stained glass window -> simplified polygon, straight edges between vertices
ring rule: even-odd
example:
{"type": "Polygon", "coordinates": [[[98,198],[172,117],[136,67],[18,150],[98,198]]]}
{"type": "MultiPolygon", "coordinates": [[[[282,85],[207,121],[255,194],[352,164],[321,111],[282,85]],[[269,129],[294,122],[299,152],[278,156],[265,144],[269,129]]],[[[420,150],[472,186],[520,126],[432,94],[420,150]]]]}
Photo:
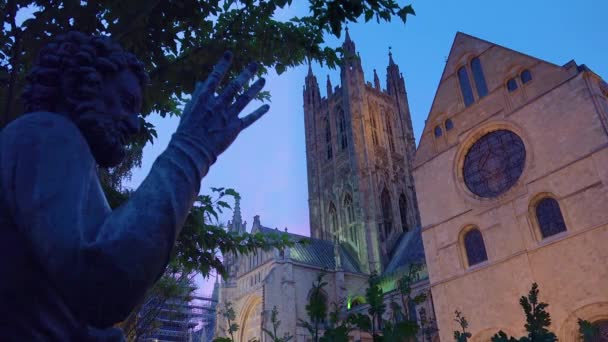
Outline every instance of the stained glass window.
{"type": "Polygon", "coordinates": [[[458,77],[463,98],[465,107],[467,107],[473,103],[474,99],[469,79],[468,74],[465,67],[461,67],[458,71],[458,77]]]}
{"type": "Polygon", "coordinates": [[[380,198],[384,230],[385,235],[387,238],[392,230],[392,213],[390,196],[388,191],[385,187],[381,194],[381,198],[380,198]]]}
{"type": "Polygon", "coordinates": [[[464,161],[463,174],[465,183],[471,192],[481,197],[488,198],[494,197],[503,193],[516,183],[523,171],[526,157],[526,153],[523,141],[513,132],[506,130],[496,130],[485,135],[476,142],[472,146],[467,153],[464,161]]]}
{"type": "Polygon", "coordinates": [[[478,97],[479,99],[487,95],[488,91],[480,60],[477,56],[471,62],[471,68],[477,91],[478,97]]]}
{"type": "Polygon", "coordinates": [[[566,226],[558,203],[554,198],[543,198],[536,206],[536,214],[540,230],[543,238],[545,238],[557,234],[566,230],[566,226]]]}
{"type": "Polygon", "coordinates": [[[479,263],[483,262],[487,260],[487,256],[485,247],[482,235],[480,231],[476,228],[467,232],[464,237],[464,242],[468,263],[469,267],[479,263]]]}
{"type": "Polygon", "coordinates": [[[333,153],[332,148],[331,133],[331,129],[330,124],[328,119],[326,117],[325,122],[325,132],[326,152],[326,156],[328,160],[332,159],[333,153]]]}
{"type": "Polygon", "coordinates": [[[513,92],[513,91],[517,90],[518,87],[517,82],[514,78],[507,80],[507,87],[509,92],[513,92]]]}
{"type": "Polygon", "coordinates": [[[402,225],[403,232],[407,232],[409,230],[407,222],[407,204],[405,195],[402,193],[400,196],[399,201],[400,217],[402,225]]]}
{"type": "Polygon", "coordinates": [[[608,320],[603,320],[593,323],[593,326],[597,329],[596,332],[595,337],[594,335],[590,342],[608,342],[608,320]]]}
{"type": "Polygon", "coordinates": [[[532,76],[530,71],[527,69],[523,71],[522,72],[520,76],[522,83],[524,84],[532,80],[532,76]]]}
{"type": "Polygon", "coordinates": [[[447,119],[445,122],[445,127],[447,132],[448,131],[454,128],[454,125],[452,120],[451,119],[447,119]]]}

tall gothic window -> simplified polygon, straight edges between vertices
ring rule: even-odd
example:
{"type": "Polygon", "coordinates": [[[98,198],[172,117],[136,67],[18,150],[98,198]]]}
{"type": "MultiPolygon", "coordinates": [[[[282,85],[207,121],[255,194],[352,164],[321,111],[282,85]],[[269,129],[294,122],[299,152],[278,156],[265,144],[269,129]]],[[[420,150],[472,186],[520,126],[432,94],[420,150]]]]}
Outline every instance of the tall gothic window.
{"type": "Polygon", "coordinates": [[[337,234],[338,226],[338,221],[336,208],[332,201],[331,203],[330,201],[329,210],[329,230],[330,238],[334,238],[334,234],[337,234]]]}
{"type": "Polygon", "coordinates": [[[354,222],[354,211],[352,197],[348,194],[347,193],[344,199],[344,206],[346,213],[346,223],[350,223],[354,222]]]}
{"type": "Polygon", "coordinates": [[[469,79],[468,74],[464,66],[458,70],[458,77],[461,90],[465,106],[466,107],[470,106],[474,101],[473,93],[472,90],[469,79]]]}
{"type": "Polygon", "coordinates": [[[558,202],[554,199],[548,197],[540,200],[536,206],[536,214],[539,227],[543,238],[546,238],[564,231],[566,231],[566,227],[558,202]]]}
{"type": "Polygon", "coordinates": [[[375,116],[376,113],[371,111],[370,112],[370,120],[372,131],[372,141],[375,146],[379,145],[378,144],[377,132],[377,128],[375,116]]]}
{"type": "Polygon", "coordinates": [[[477,91],[479,99],[487,95],[488,91],[480,60],[477,56],[471,62],[471,68],[477,91]]]}
{"type": "Polygon", "coordinates": [[[407,222],[407,204],[405,195],[402,193],[399,198],[399,204],[400,216],[402,227],[403,232],[405,232],[409,231],[408,225],[407,222]]]}
{"type": "Polygon", "coordinates": [[[382,216],[382,220],[384,230],[384,234],[387,238],[392,231],[392,213],[390,196],[388,191],[385,187],[381,193],[381,199],[380,197],[382,216]]]}
{"type": "Polygon", "coordinates": [[[331,134],[331,129],[329,120],[326,117],[325,122],[325,133],[326,151],[326,155],[328,160],[332,159],[333,155],[332,147],[331,134]]]}
{"type": "Polygon", "coordinates": [[[338,133],[340,144],[341,149],[343,150],[347,148],[348,144],[347,140],[346,127],[345,112],[341,109],[339,109],[338,116],[338,133]]]}
{"type": "Polygon", "coordinates": [[[474,228],[467,232],[464,237],[464,244],[468,261],[468,265],[471,266],[478,264],[487,260],[487,256],[485,247],[482,235],[478,228],[474,228]]]}
{"type": "Polygon", "coordinates": [[[389,115],[385,116],[387,124],[387,133],[389,142],[389,146],[392,153],[395,149],[394,142],[392,127],[391,121],[391,117],[392,116],[389,115]]]}

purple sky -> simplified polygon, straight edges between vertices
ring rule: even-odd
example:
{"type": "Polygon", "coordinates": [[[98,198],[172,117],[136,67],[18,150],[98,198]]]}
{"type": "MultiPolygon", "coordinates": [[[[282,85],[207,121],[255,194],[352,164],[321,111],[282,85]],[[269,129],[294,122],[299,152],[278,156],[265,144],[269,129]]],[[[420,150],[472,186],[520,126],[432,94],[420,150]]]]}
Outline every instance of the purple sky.
{"type": "MultiPolygon", "coordinates": [[[[415,135],[418,141],[455,34],[461,31],[560,65],[574,58],[578,64],[584,63],[601,76],[608,77],[608,27],[605,23],[608,2],[602,0],[570,1],[448,1],[426,0],[413,2],[417,15],[409,18],[405,26],[400,21],[380,24],[376,22],[349,24],[350,34],[361,56],[366,80],[372,80],[373,68],[377,69],[381,81],[384,86],[388,59],[388,47],[392,45],[393,57],[405,77],[415,135]]],[[[271,108],[267,115],[243,133],[237,140],[218,160],[202,183],[201,192],[208,193],[210,187],[232,187],[241,193],[242,214],[250,229],[254,214],[260,215],[262,225],[283,228],[309,236],[307,194],[307,184],[303,118],[302,88],[307,67],[303,66],[288,71],[280,76],[272,73],[267,76],[266,90],[270,91],[272,97],[271,108]]],[[[137,187],[148,172],[153,161],[166,146],[178,123],[178,118],[162,118],[152,115],[150,121],[156,126],[159,136],[158,140],[145,148],[142,168],[134,171],[130,187],[137,187]]],[[[312,65],[324,96],[326,74],[330,75],[333,86],[339,84],[339,71],[312,65]]],[[[285,18],[306,13],[306,2],[300,2],[300,7],[293,7],[281,14],[285,18]]],[[[343,38],[327,37],[327,44],[334,47],[341,43],[343,38]]],[[[222,219],[226,222],[232,215],[226,214],[222,219]]],[[[254,104],[246,112],[250,111],[260,104],[254,104]]]]}

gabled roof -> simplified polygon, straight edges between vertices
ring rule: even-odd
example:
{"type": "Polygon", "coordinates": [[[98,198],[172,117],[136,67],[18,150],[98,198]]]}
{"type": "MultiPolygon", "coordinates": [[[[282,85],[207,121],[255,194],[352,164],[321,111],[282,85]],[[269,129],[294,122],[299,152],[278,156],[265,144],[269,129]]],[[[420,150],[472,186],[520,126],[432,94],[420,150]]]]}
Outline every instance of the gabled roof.
{"type": "Polygon", "coordinates": [[[406,233],[404,235],[397,246],[395,248],[395,252],[385,269],[385,274],[390,274],[402,271],[403,270],[408,270],[411,264],[421,263],[425,264],[425,256],[423,242],[421,232],[421,227],[417,227],[406,233]]]}
{"type": "MultiPolygon", "coordinates": [[[[261,226],[258,230],[264,234],[272,233],[277,234],[287,234],[297,240],[306,239],[308,243],[298,244],[289,248],[289,258],[293,261],[324,269],[334,270],[336,263],[334,251],[334,242],[320,239],[312,238],[279,230],[261,226]]],[[[362,273],[358,262],[351,254],[344,243],[339,243],[339,250],[342,270],[353,273],[362,273]]]]}
{"type": "MultiPolygon", "coordinates": [[[[543,64],[558,72],[565,73],[567,68],[520,52],[458,31],[454,38],[451,48],[432,102],[430,110],[425,121],[425,125],[416,154],[415,166],[419,165],[432,157],[436,151],[430,146],[434,146],[433,140],[431,129],[443,120],[445,114],[452,115],[465,110],[459,103],[460,94],[456,74],[459,68],[468,63],[475,57],[480,56],[484,67],[484,71],[489,93],[504,85],[510,69],[525,65],[531,66],[539,64],[543,64]],[[483,58],[489,58],[490,63],[483,58]]],[[[478,108],[475,104],[469,108],[478,108]]]]}

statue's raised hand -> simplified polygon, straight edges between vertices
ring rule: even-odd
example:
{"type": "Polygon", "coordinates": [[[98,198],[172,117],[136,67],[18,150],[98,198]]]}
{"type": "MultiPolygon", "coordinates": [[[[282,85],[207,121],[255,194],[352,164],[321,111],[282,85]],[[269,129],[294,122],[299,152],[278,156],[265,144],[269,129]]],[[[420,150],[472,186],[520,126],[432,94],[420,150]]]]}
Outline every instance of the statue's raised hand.
{"type": "Polygon", "coordinates": [[[269,110],[269,105],[264,105],[245,117],[239,119],[239,114],[243,109],[261,90],[266,82],[262,77],[252,84],[250,88],[235,99],[234,98],[248,81],[254,76],[257,70],[257,64],[252,63],[235,79],[227,85],[221,94],[215,95],[218,85],[227,72],[231,64],[232,56],[231,52],[226,52],[223,57],[215,66],[211,74],[206,81],[197,83],[191,101],[186,105],[176,134],[188,136],[204,143],[204,147],[216,157],[224,151],[236,138],[240,132],[253,123],[269,110]]]}

